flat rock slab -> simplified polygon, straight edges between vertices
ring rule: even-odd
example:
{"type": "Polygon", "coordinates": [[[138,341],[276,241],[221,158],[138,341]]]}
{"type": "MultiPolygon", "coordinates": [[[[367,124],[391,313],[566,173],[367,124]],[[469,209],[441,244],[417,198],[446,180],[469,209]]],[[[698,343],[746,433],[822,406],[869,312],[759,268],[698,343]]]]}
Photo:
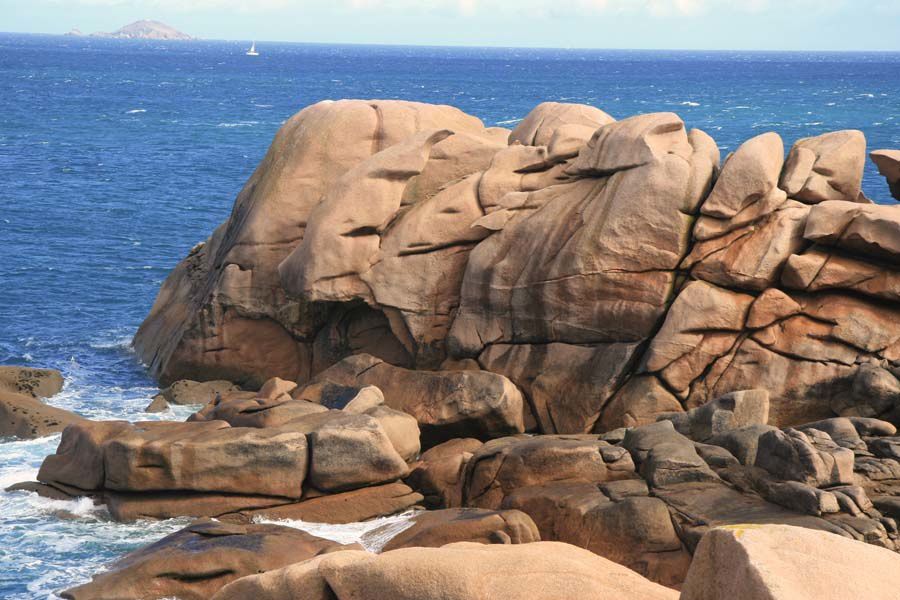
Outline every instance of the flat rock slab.
{"type": "Polygon", "coordinates": [[[395,514],[411,508],[422,502],[423,496],[403,483],[391,483],[335,494],[312,497],[299,502],[262,508],[242,510],[222,515],[221,519],[236,522],[247,522],[258,518],[276,521],[283,520],[297,520],[307,522],[341,524],[364,521],[379,517],[395,514]]]}

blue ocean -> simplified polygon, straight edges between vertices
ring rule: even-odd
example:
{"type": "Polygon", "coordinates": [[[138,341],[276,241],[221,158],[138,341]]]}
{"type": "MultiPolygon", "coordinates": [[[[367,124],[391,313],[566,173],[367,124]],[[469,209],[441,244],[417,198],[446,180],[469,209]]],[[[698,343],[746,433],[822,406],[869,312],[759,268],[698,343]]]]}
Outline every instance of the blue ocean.
{"type": "MultiPolygon", "coordinates": [[[[871,148],[900,148],[900,53],[777,53],[554,50],[319,45],[258,43],[259,57],[245,57],[246,42],[152,42],[9,34],[0,36],[0,363],[60,368],[66,376],[66,388],[49,402],[97,418],[184,418],[190,410],[147,417],[142,411],[158,388],[128,346],[169,269],[228,216],[235,196],[262,157],[279,125],[301,108],[318,100],[342,98],[396,98],[455,105],[492,125],[512,127],[538,102],[549,100],[592,104],[619,118],[645,112],[674,111],[715,138],[725,155],[751,136],[776,129],[787,141],[832,130],[852,128],[864,130],[871,148]]],[[[27,493],[0,493],[0,598],[47,598],[86,579],[113,558],[183,526],[183,520],[125,525],[110,522],[103,508],[83,502],[47,501],[27,493]]],[[[0,440],[0,487],[33,478],[43,457],[55,449],[59,435],[32,441],[0,440]]],[[[867,167],[864,193],[880,202],[889,201],[887,187],[871,164],[867,167]]]]}

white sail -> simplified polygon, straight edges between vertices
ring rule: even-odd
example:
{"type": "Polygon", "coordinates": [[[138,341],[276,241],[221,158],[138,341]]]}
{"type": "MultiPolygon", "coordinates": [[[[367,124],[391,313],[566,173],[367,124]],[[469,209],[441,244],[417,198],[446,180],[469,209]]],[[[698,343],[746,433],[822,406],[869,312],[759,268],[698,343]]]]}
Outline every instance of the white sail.
{"type": "Polygon", "coordinates": [[[258,56],[259,54],[256,50],[255,45],[255,41],[253,41],[251,45],[251,47],[246,53],[246,55],[251,56],[258,56]]]}

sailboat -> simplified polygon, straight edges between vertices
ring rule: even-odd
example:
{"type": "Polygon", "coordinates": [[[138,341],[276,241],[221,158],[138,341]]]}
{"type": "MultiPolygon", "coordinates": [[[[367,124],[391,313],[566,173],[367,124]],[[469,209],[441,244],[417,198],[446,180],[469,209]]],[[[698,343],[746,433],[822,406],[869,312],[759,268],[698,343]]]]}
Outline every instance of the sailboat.
{"type": "Polygon", "coordinates": [[[256,50],[255,45],[255,41],[252,43],[250,48],[246,53],[247,56],[259,56],[259,54],[256,50]]]}

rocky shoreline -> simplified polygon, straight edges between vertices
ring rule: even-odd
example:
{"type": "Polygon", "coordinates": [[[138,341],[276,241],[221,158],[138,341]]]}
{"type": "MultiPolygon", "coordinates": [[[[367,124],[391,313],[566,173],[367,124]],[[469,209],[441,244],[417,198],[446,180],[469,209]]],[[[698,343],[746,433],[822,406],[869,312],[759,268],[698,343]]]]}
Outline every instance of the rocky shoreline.
{"type": "MultiPolygon", "coordinates": [[[[40,402],[63,384],[54,372],[11,368],[0,373],[0,433],[28,438],[63,431],[58,451],[45,459],[36,481],[11,488],[59,498],[90,496],[119,521],[195,516],[194,525],[124,557],[64,598],[588,598],[762,599],[896,597],[900,541],[900,207],[873,203],[860,192],[867,144],[859,131],[840,131],[798,141],[787,153],[778,133],[765,133],[746,142],[721,163],[715,140],[668,112],[616,120],[592,106],[541,103],[513,131],[490,127],[452,107],[393,101],[342,100],[309,106],[286,123],[236,201],[230,218],[174,268],[134,340],[135,350],[166,387],[147,409],[161,412],[174,403],[198,406],[187,422],[90,421],[40,402]],[[348,523],[419,510],[375,552],[318,538],[277,521],[348,523]]],[[[899,152],[881,149],[871,154],[895,198],[900,182],[899,152]]]]}

